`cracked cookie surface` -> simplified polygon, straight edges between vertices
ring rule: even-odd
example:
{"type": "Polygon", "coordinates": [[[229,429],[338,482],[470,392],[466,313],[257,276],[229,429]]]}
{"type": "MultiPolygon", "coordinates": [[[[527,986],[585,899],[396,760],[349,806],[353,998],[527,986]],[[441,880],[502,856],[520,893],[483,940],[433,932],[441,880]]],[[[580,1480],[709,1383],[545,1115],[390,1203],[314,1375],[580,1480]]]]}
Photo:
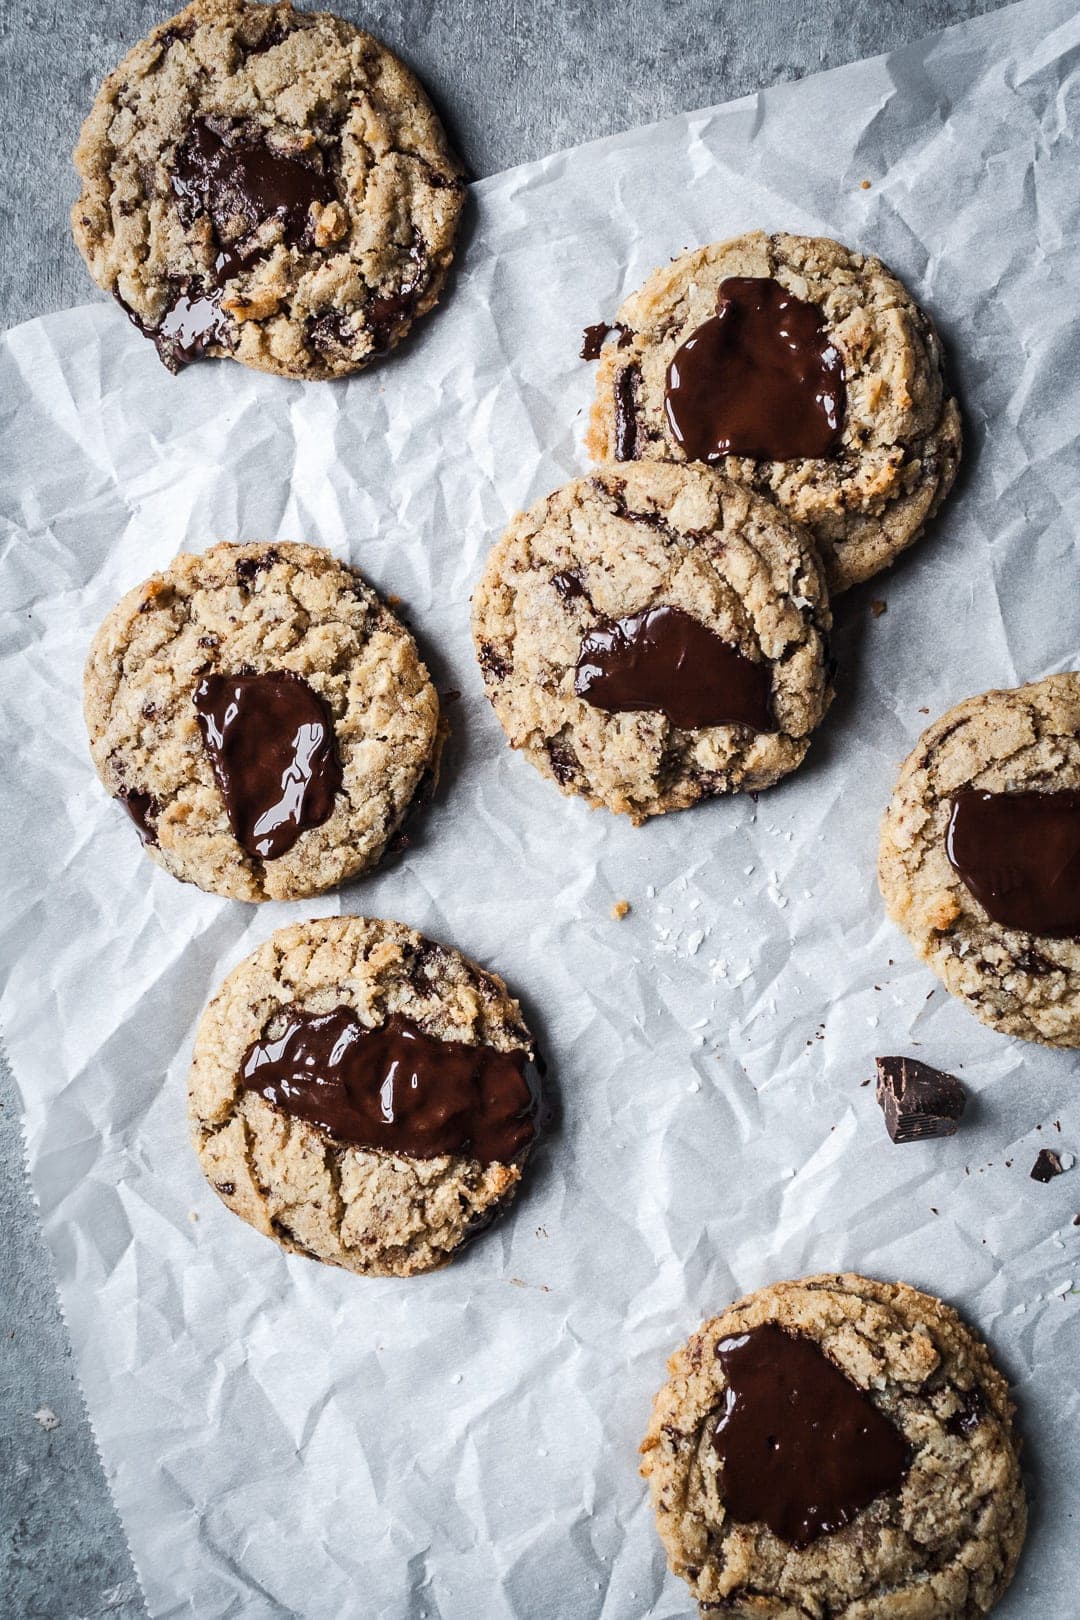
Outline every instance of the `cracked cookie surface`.
{"type": "Polygon", "coordinates": [[[812,545],[770,505],[704,466],[646,462],[599,469],[594,476],[572,481],[515,518],[490,555],[474,598],[473,635],[489,698],[512,745],[566,792],[638,820],[727,792],[765,788],[798,766],[832,698],[826,642],[831,620],[822,570],[812,545]],[[579,697],[574,681],[583,639],[599,626],[660,607],[677,607],[756,665],[767,665],[774,730],[759,731],[744,723],[682,729],[658,709],[611,712],[579,697]]]}
{"type": "Polygon", "coordinates": [[[260,5],[241,0],[197,0],[132,50],[99,91],[74,153],[83,191],[71,214],[75,239],[98,286],[115,295],[173,369],[204,352],[291,377],[326,378],[357,371],[399,343],[415,320],[438,302],[451,262],[464,193],[463,171],[419,82],[378,40],[330,14],[295,12],[289,3],[260,5]]]}
{"type": "Polygon", "coordinates": [[[851,251],[832,240],[755,232],[689,252],[658,270],[619,309],[613,330],[619,335],[603,347],[586,447],[596,460],[686,459],[665,411],[667,369],[678,348],[715,313],[719,283],[730,277],[770,277],[798,298],[818,306],[844,364],[847,405],[839,452],[828,458],[773,462],[729,455],[715,463],[721,471],[758,492],[810,529],[821,553],[833,594],[876,574],[916,539],[953,484],[961,449],[960,411],[943,384],[942,348],[932,321],[879,259],[851,251]]]}
{"type": "Polygon", "coordinates": [[[703,1616],[724,1614],[736,1620],[972,1620],[990,1611],[1012,1578],[1026,1530],[1026,1510],[1007,1386],[984,1346],[947,1305],[904,1284],[878,1282],[853,1274],[829,1274],[765,1287],[706,1323],[669,1361],[669,1380],[657,1396],[642,1449],[658,1530],[673,1571],[687,1581],[703,1616]],[[725,1505],[724,1470],[712,1440],[725,1405],[726,1377],[717,1346],[765,1324],[811,1341],[906,1439],[909,1461],[899,1492],[878,1496],[842,1527],[795,1548],[760,1522],[737,1523],[725,1505]]]}
{"type": "Polygon", "coordinates": [[[946,841],[954,795],[968,789],[997,793],[1080,789],[1080,674],[1066,673],[1015,689],[995,690],[965,700],[929,726],[904,764],[880,830],[879,881],[888,912],[951,993],[959,997],[984,1022],[1005,1033],[1059,1047],[1080,1047],[1080,939],[1049,938],[1002,926],[989,915],[949,862],[946,841]]]}
{"type": "Polygon", "coordinates": [[[513,1197],[523,1173],[524,1155],[512,1164],[486,1163],[455,1154],[423,1159],[355,1146],[286,1113],[242,1085],[238,1076],[248,1047],[266,1035],[274,1037],[290,1009],[319,1014],[349,1007],[365,1027],[379,1027],[395,1016],[409,1019],[437,1039],[534,1054],[532,1039],[503,981],[460,954],[394,922],[342,916],[282,928],[230,974],[210,1003],[198,1028],[189,1085],[189,1105],[193,1142],[206,1177],[227,1207],[283,1247],[362,1274],[405,1277],[442,1266],[513,1197]]]}
{"type": "Polygon", "coordinates": [[[84,705],[93,761],[108,793],[125,801],[141,829],[148,854],[174,876],[230,898],[248,900],[295,898],[323,891],[377,864],[422,789],[437,773],[442,736],[439,700],[412,637],[360,576],[317,547],[283,543],[221,544],[202,554],[182,554],[167,570],[127,593],[104,621],[92,644],[84,679],[84,705]],[[299,675],[329,712],[342,779],[327,820],[305,829],[281,857],[262,860],[246,852],[234,834],[200,728],[194,695],[204,676],[276,673],[299,675]]]}

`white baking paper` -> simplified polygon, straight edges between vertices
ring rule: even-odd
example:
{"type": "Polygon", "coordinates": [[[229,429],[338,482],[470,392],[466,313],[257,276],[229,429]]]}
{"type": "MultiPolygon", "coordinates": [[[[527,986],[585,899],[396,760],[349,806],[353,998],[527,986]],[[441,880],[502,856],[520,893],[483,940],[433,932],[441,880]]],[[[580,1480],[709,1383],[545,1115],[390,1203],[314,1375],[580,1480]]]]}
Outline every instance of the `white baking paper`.
{"type": "Polygon", "coordinates": [[[152,1616],[610,1620],[689,1613],[684,1588],[664,1571],[635,1457],[666,1356],[706,1315],[768,1281],[841,1266],[909,1280],[953,1301],[987,1334],[1017,1390],[1034,1509],[1028,1550],[1001,1620],[1076,1615],[1078,1170],[1039,1186],[1027,1174],[1041,1145],[1080,1149],[1077,1058],[996,1036],[945,995],[884,916],[874,877],[876,828],[900,762],[929,718],[968,694],[1074,666],[1080,637],[1080,151],[1080,19],[1071,0],[1030,0],[899,53],[547,159],[477,184],[461,264],[443,307],[390,363],[345,385],[297,385],[208,362],[172,379],[116,308],[103,303],[21,326],[2,345],[4,595],[2,816],[10,883],[1,921],[7,1046],[22,1097],[29,1162],[91,1418],[152,1616]],[[892,572],[838,603],[838,699],[803,769],[768,795],[719,802],[639,828],[563,797],[504,745],[470,651],[467,603],[487,550],[513,512],[583,468],[579,439],[595,371],[576,357],[581,335],[670,254],[754,226],[831,234],[885,257],[939,318],[966,413],[966,471],[934,532],[892,572]],[[183,549],[263,536],[319,542],[403,599],[441,688],[460,688],[443,791],[411,850],[376,876],[317,902],[244,907],[178,884],[144,859],[129,821],[95,781],[81,724],[80,671],[94,627],[120,594],[183,549]],[[559,1116],[511,1213],[442,1274],[410,1281],[368,1281],[284,1255],[225,1211],[204,1183],[186,1138],[185,1080],[195,1022],[223,974],[281,923],[338,909],[398,918],[500,970],[519,994],[548,1059],[559,1116]],[[961,1073],[975,1100],[954,1140],[892,1147],[867,1082],[877,1053],[908,1052],[961,1073]]]}

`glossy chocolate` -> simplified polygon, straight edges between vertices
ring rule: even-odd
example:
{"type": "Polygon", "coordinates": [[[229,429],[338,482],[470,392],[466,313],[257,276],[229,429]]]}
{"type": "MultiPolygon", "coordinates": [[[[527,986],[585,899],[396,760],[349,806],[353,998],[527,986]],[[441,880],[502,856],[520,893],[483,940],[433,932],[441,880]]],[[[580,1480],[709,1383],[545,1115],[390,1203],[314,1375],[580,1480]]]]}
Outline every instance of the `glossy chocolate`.
{"type": "Polygon", "coordinates": [[[204,119],[196,120],[176,153],[171,181],[185,225],[202,212],[210,216],[221,247],[246,236],[270,218],[282,221],[284,241],[297,245],[309,230],[312,205],[324,206],[334,199],[334,189],[328,178],[309,162],[273,152],[258,135],[228,144],[204,119]]]}
{"type": "Polygon", "coordinates": [[[637,401],[640,382],[640,371],[638,366],[632,364],[621,367],[616,376],[614,386],[615,422],[615,459],[620,462],[635,459],[637,446],[637,401]]]}
{"type": "Polygon", "coordinates": [[[155,824],[159,809],[157,802],[151,794],[135,789],[128,789],[120,792],[117,796],[138,830],[140,838],[144,845],[157,846],[159,842],[155,824]]]}
{"type": "Polygon", "coordinates": [[[279,1038],[258,1040],[247,1050],[241,1068],[241,1083],[284,1111],[321,1128],[337,1140],[417,1158],[456,1155],[478,1160],[483,1165],[514,1162],[529,1148],[537,1132],[538,1086],[527,1053],[436,1039],[405,1018],[396,1015],[374,1030],[362,1025],[353,1010],[343,1006],[323,1015],[286,1010],[287,1024],[279,1038]]]}
{"type": "Polygon", "coordinates": [[[605,622],[584,636],[576,667],[575,692],[595,707],[618,712],[658,710],[682,730],[727,724],[745,724],[760,732],[775,730],[771,714],[771,666],[755,663],[680,608],[661,606],[621,620],[605,622]]]}
{"type": "Polygon", "coordinates": [[[201,356],[211,346],[232,348],[236,336],[232,320],[220,306],[225,283],[264,251],[256,236],[259,226],[271,219],[281,220],[281,235],[290,246],[304,242],[309,231],[311,205],[332,201],[335,193],[328,178],[307,162],[273,153],[257,135],[228,144],[206,120],[196,120],[175,152],[172,185],[182,222],[188,227],[203,213],[213,222],[217,245],[213,272],[203,277],[191,277],[176,283],[173,298],[156,328],[148,326],[124,303],[130,318],[154,342],[163,361],[173,372],[201,356]]]}
{"type": "Polygon", "coordinates": [[[867,1396],[809,1338],[789,1334],[771,1323],[719,1342],[716,1352],[725,1376],[724,1402],[712,1441],[721,1464],[720,1493],[731,1517],[741,1523],[764,1523],[777,1537],[799,1549],[843,1527],[878,1496],[899,1493],[912,1457],[903,1435],[867,1396]]]}
{"type": "Polygon", "coordinates": [[[1004,927],[1051,938],[1080,938],[1080,795],[1078,791],[995,793],[967,789],[954,797],[946,841],[948,859],[967,888],[993,919],[1004,927]]]}
{"type": "Polygon", "coordinates": [[[800,300],[770,278],[733,277],[719,284],[716,315],[697,328],[675,353],[668,368],[665,407],[672,434],[689,459],[715,463],[729,454],[773,461],[831,457],[840,449],[846,394],[843,362],[817,306],[800,300]]]}
{"type": "Polygon", "coordinates": [[[273,860],[288,852],[303,832],[324,822],[330,817],[342,780],[331,715],[323,701],[303,678],[289,671],[255,675],[210,675],[201,680],[193,695],[198,721],[233,832],[242,848],[255,859],[273,860]]]}

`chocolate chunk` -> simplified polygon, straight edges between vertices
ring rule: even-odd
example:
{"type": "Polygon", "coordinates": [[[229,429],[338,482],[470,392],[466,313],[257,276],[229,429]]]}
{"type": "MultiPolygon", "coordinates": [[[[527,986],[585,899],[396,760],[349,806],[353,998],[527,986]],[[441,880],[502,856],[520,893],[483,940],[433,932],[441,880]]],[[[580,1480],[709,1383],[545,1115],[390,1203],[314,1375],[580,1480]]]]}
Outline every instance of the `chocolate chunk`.
{"type": "Polygon", "coordinates": [[[799,1549],[820,1537],[840,1529],[880,1495],[899,1493],[912,1458],[906,1439],[866,1393],[853,1383],[812,1341],[767,1323],[720,1342],[715,1349],[727,1382],[712,1442],[721,1464],[719,1487],[726,1511],[739,1523],[765,1523],[780,1539],[799,1549]]]}
{"type": "Polygon", "coordinates": [[[978,1388],[970,1390],[964,1395],[959,1409],[947,1419],[945,1427],[950,1434],[960,1437],[967,1437],[981,1424],[986,1411],[985,1402],[978,1388]]]}
{"type": "Polygon", "coordinates": [[[600,322],[586,327],[583,332],[583,339],[579,357],[586,361],[594,361],[599,357],[603,344],[612,328],[605,322],[600,322]]]}
{"type": "Polygon", "coordinates": [[[237,579],[245,589],[250,589],[255,578],[260,574],[267,571],[280,560],[280,553],[271,548],[255,556],[246,556],[239,559],[236,564],[237,579]]]}
{"type": "Polygon", "coordinates": [[[301,676],[285,671],[258,675],[207,675],[193,694],[198,721],[234,835],[247,854],[264,861],[279,858],[290,850],[303,832],[328,820],[342,782],[331,714],[321,699],[301,676]]]}
{"type": "Polygon", "coordinates": [[[250,1046],[241,1065],[240,1083],[288,1114],[308,1121],[340,1141],[423,1159],[457,1154],[483,1163],[511,1163],[523,1156],[535,1139],[539,1088],[527,1053],[437,1039],[399,1014],[373,1030],[362,1025],[353,1009],[343,1006],[323,1015],[286,1008],[286,1027],[278,1038],[263,1037],[250,1046]]]}
{"type": "Polygon", "coordinates": [[[512,662],[494,643],[486,642],[481,644],[478,653],[478,658],[482,671],[496,681],[501,682],[508,678],[512,670],[512,662]]]}
{"type": "Polygon", "coordinates": [[[579,773],[579,762],[574,751],[567,743],[556,740],[550,740],[545,747],[556,779],[560,785],[565,786],[576,780],[579,773]]]}
{"type": "Polygon", "coordinates": [[[692,460],[715,462],[730,454],[774,461],[833,457],[841,445],[846,395],[843,360],[816,305],[802,301],[771,278],[732,277],[719,284],[716,315],[695,330],[674,354],[668,369],[665,402],[667,418],[676,441],[692,460]]]}
{"type": "Polygon", "coordinates": [[[961,880],[994,921],[1007,928],[1051,938],[1080,938],[1080,791],[994,793],[967,789],[954,796],[946,843],[948,858],[961,880]]]}
{"type": "Polygon", "coordinates": [[[283,240],[294,246],[309,235],[311,206],[324,206],[335,199],[332,182],[321,171],[321,154],[316,150],[313,159],[285,156],[270,149],[261,134],[230,131],[228,141],[204,118],[195,121],[175,154],[172,184],[183,224],[190,225],[200,212],[209,215],[221,246],[248,236],[269,219],[281,220],[283,240]]]}
{"type": "Polygon", "coordinates": [[[351,350],[355,345],[355,335],[349,315],[336,311],[328,311],[309,320],[307,331],[309,342],[320,352],[341,352],[351,350]]]}
{"type": "Polygon", "coordinates": [[[587,597],[586,589],[579,575],[569,571],[561,571],[553,576],[552,582],[561,598],[567,602],[587,597]]]}
{"type": "Polygon", "coordinates": [[[582,641],[575,676],[575,693],[594,706],[615,712],[658,710],[682,730],[726,724],[744,724],[763,732],[775,730],[770,711],[771,665],[755,663],[680,608],[662,606],[616,621],[608,621],[588,632],[582,641]]]}
{"type": "Polygon", "coordinates": [[[137,829],[144,845],[158,846],[158,838],[155,825],[156,819],[160,812],[160,806],[151,794],[135,789],[123,789],[117,795],[137,829]]]}
{"type": "Polygon", "coordinates": [[[914,1059],[896,1056],[876,1058],[877,1080],[876,1098],[883,1111],[888,1134],[895,1144],[954,1135],[966,1104],[966,1093],[961,1083],[953,1076],[914,1059]]]}
{"type": "Polygon", "coordinates": [[[616,376],[614,384],[615,422],[615,460],[626,461],[635,459],[637,452],[637,401],[640,383],[640,369],[632,364],[621,367],[616,376]]]}
{"type": "Polygon", "coordinates": [[[1064,1172],[1064,1167],[1059,1156],[1054,1150],[1045,1148],[1039,1152],[1030,1174],[1030,1178],[1042,1183],[1047,1183],[1064,1172]]]}
{"type": "Polygon", "coordinates": [[[599,357],[604,343],[609,335],[614,332],[618,333],[617,347],[625,347],[631,340],[633,335],[630,329],[620,323],[599,322],[586,327],[583,332],[583,341],[579,356],[586,361],[594,361],[599,357]]]}

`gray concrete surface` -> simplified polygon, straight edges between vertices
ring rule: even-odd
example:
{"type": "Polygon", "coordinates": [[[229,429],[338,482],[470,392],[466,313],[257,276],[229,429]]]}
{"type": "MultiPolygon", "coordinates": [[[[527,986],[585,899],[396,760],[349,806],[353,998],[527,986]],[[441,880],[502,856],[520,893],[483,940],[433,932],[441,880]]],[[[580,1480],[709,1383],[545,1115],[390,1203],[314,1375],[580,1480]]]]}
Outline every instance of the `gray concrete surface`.
{"type": "MultiPolygon", "coordinates": [[[[400,0],[336,1],[335,9],[381,35],[427,82],[471,171],[479,176],[582,141],[882,51],[994,7],[1000,0],[880,0],[853,6],[846,0],[666,0],[400,0]]],[[[0,1615],[7,1620],[133,1620],[144,1613],[123,1538],[85,1417],[45,1249],[24,1180],[15,1091],[6,1068],[0,1067],[0,1545],[0,1615]],[[46,1406],[60,1422],[48,1430],[33,1415],[46,1406]]],[[[70,241],[65,221],[75,191],[68,155],[95,86],[124,50],[167,12],[167,0],[114,0],[62,6],[57,0],[0,0],[0,316],[3,326],[98,297],[70,241]]]]}

